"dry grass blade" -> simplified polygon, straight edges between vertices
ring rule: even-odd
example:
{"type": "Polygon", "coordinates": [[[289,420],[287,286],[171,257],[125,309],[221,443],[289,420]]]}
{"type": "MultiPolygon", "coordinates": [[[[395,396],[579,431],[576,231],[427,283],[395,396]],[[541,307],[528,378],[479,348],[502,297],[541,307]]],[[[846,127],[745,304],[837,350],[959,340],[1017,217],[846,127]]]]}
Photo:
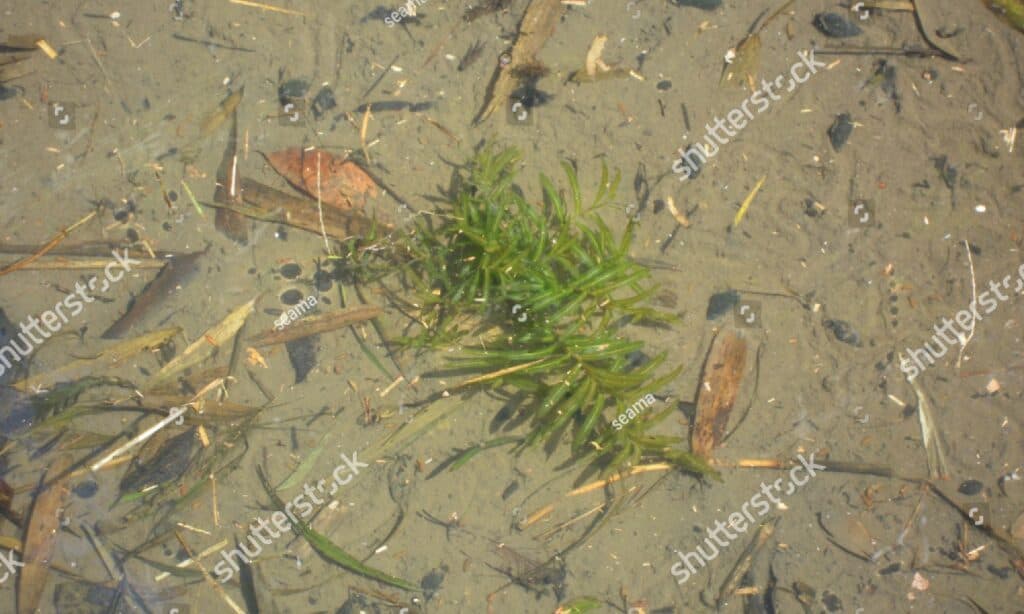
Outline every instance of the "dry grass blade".
{"type": "MultiPolygon", "coordinates": [[[[929,475],[930,479],[944,479],[948,477],[949,473],[940,437],[936,427],[930,404],[916,377],[910,383],[916,395],[918,414],[922,435],[923,444],[925,448],[929,475]]],[[[901,353],[899,357],[902,365],[904,358],[901,353]]]]}
{"type": "Polygon", "coordinates": [[[231,312],[220,322],[208,330],[179,355],[169,362],[155,375],[149,383],[149,387],[155,387],[170,380],[181,371],[198,364],[210,356],[213,352],[232,338],[242,326],[247,318],[253,312],[256,297],[231,312]]]}
{"type": "MultiPolygon", "coordinates": [[[[61,514],[68,492],[64,477],[51,483],[36,495],[25,534],[22,559],[23,565],[18,574],[17,607],[18,614],[31,614],[37,611],[43,596],[56,543],[61,526],[61,514]]],[[[71,456],[57,457],[43,477],[60,477],[69,469],[72,463],[71,456]]]]}
{"type": "Polygon", "coordinates": [[[367,305],[335,312],[306,317],[282,330],[273,330],[265,331],[249,339],[248,343],[254,347],[261,347],[284,343],[313,335],[338,329],[353,324],[373,319],[384,312],[380,307],[367,305]]]}
{"type": "MultiPolygon", "coordinates": [[[[55,256],[48,256],[32,262],[22,265],[19,270],[95,270],[102,269],[110,263],[110,257],[102,258],[55,256]]],[[[132,268],[141,270],[156,269],[162,268],[167,262],[161,259],[145,258],[137,263],[133,262],[132,268]]]]}
{"type": "Polygon", "coordinates": [[[25,267],[44,255],[55,247],[71,233],[77,228],[91,219],[97,214],[93,211],[66,228],[60,231],[49,241],[40,248],[39,251],[32,255],[9,265],[0,270],[0,276],[16,271],[25,267]]]}
{"type": "Polygon", "coordinates": [[[731,411],[736,400],[744,369],[747,349],[746,342],[733,331],[726,331],[716,337],[705,361],[697,401],[696,418],[691,440],[692,453],[710,461],[713,449],[720,444],[725,433],[731,411]]]}
{"type": "Polygon", "coordinates": [[[182,329],[174,327],[151,332],[140,336],[115,343],[102,350],[94,357],[75,360],[55,370],[28,378],[11,385],[17,390],[27,392],[38,387],[50,388],[56,383],[76,380],[87,375],[99,376],[108,373],[115,368],[123,368],[123,363],[129,358],[138,354],[161,346],[180,333],[182,329]]]}

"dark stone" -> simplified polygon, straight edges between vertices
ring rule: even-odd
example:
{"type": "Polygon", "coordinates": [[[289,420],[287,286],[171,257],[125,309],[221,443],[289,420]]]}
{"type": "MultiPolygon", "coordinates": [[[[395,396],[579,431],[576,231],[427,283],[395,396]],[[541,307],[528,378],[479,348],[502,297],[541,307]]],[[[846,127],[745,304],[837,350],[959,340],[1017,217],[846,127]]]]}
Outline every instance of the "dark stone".
{"type": "Polygon", "coordinates": [[[308,81],[301,79],[292,79],[281,84],[278,89],[278,93],[281,104],[286,104],[298,100],[303,99],[309,90],[310,86],[308,81]]]}
{"type": "Polygon", "coordinates": [[[698,177],[706,160],[703,147],[695,144],[690,144],[685,150],[681,160],[681,166],[687,167],[690,172],[688,179],[692,180],[698,177]]]}
{"type": "Polygon", "coordinates": [[[296,376],[295,383],[297,384],[305,381],[308,374],[316,365],[319,335],[312,335],[312,336],[290,341],[285,344],[289,359],[296,376]]]}
{"type": "Polygon", "coordinates": [[[838,596],[826,590],[822,596],[822,602],[829,613],[841,612],[843,608],[841,600],[838,596]]]}
{"type": "Polygon", "coordinates": [[[827,36],[834,38],[846,38],[859,35],[863,32],[858,26],[844,17],[836,13],[829,12],[827,13],[820,13],[814,18],[813,25],[820,31],[827,36]]]}
{"type": "Polygon", "coordinates": [[[439,590],[445,578],[446,573],[446,569],[444,567],[434,569],[427,573],[422,579],[420,584],[423,589],[428,600],[432,598],[435,593],[439,590]]]}
{"type": "Polygon", "coordinates": [[[320,119],[324,114],[338,106],[333,91],[328,87],[324,85],[313,99],[312,108],[313,112],[316,119],[320,119]]]}
{"type": "Polygon", "coordinates": [[[837,152],[845,145],[852,133],[853,127],[851,116],[847,113],[843,113],[838,115],[828,131],[829,139],[833,149],[837,152]]]}
{"type": "Polygon", "coordinates": [[[848,322],[840,320],[830,320],[823,321],[824,327],[830,331],[838,341],[852,345],[857,347],[861,347],[861,341],[859,335],[848,322]]]}
{"type": "Polygon", "coordinates": [[[291,306],[297,305],[299,302],[303,301],[304,297],[300,291],[295,289],[289,289],[282,293],[280,297],[281,302],[286,305],[291,306]]]}
{"type": "Polygon", "coordinates": [[[656,84],[656,88],[661,91],[666,91],[672,88],[672,82],[669,80],[663,80],[656,84]]]}
{"type": "Polygon", "coordinates": [[[300,276],[302,270],[300,265],[295,263],[289,263],[284,265],[280,268],[280,272],[283,277],[290,280],[294,280],[300,276]]]}
{"type": "Polygon", "coordinates": [[[73,493],[80,498],[85,499],[92,498],[99,490],[98,484],[92,480],[87,480],[72,488],[73,493]]]}
{"type": "Polygon", "coordinates": [[[728,290],[728,291],[717,293],[711,296],[706,313],[706,319],[709,321],[714,320],[731,311],[740,300],[740,296],[738,292],[734,290],[728,290]]]}
{"type": "Polygon", "coordinates": [[[959,485],[958,490],[959,493],[969,496],[973,496],[979,494],[983,489],[983,483],[977,480],[971,479],[963,482],[959,485]]]}

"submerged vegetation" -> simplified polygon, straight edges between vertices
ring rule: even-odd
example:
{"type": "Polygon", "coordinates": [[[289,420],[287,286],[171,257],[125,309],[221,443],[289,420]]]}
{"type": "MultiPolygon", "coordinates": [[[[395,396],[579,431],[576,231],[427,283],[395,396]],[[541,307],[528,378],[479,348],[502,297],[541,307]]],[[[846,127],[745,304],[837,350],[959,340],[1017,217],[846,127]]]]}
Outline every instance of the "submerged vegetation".
{"type": "MultiPolygon", "coordinates": [[[[531,432],[520,444],[522,448],[546,440],[551,445],[570,432],[574,454],[608,470],[620,469],[645,459],[669,461],[688,471],[704,475],[712,470],[701,460],[676,446],[683,438],[650,435],[652,427],[672,413],[673,406],[615,431],[609,421],[638,399],[662,387],[678,375],[680,367],[663,373],[664,354],[649,358],[642,352],[644,344],[625,335],[626,325],[635,322],[663,324],[673,316],[644,305],[658,288],[650,280],[650,270],[629,258],[632,221],[617,238],[598,212],[613,199],[619,179],[604,168],[593,200],[586,204],[573,166],[562,164],[569,184],[567,193],[542,174],[543,203],[533,205],[515,185],[518,152],[482,149],[455,182],[450,205],[421,220],[413,232],[398,241],[393,255],[402,254],[401,279],[415,290],[414,302],[393,294],[391,298],[412,312],[421,328],[401,343],[419,348],[463,347],[451,364],[457,372],[474,374],[467,383],[498,389],[529,400],[519,407],[520,417],[531,420],[531,432]]],[[[364,271],[373,265],[365,254],[360,261],[364,271]]]]}

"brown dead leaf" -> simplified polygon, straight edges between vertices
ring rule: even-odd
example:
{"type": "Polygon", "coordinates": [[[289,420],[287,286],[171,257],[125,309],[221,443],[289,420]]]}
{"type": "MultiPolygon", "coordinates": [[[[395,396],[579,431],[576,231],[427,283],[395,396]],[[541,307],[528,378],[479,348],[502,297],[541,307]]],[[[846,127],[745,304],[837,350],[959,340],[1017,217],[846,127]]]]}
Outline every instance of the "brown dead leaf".
{"type": "Polygon", "coordinates": [[[757,33],[753,33],[744,38],[735,48],[735,54],[730,63],[727,63],[723,70],[720,80],[720,86],[730,85],[737,86],[746,86],[753,92],[755,88],[756,78],[760,67],[761,40],[757,33]]]}
{"type": "Polygon", "coordinates": [[[704,459],[710,459],[713,449],[720,444],[725,433],[731,411],[737,396],[744,370],[747,347],[746,342],[737,334],[731,331],[726,331],[716,337],[705,361],[698,391],[696,416],[691,444],[692,452],[704,459]]]}
{"type": "Polygon", "coordinates": [[[43,489],[35,499],[25,534],[22,559],[23,565],[18,574],[17,607],[18,614],[31,614],[37,611],[43,595],[61,525],[61,514],[68,492],[66,477],[60,478],[72,465],[72,457],[64,455],[57,458],[45,474],[41,483],[51,479],[51,484],[43,489]]]}
{"type": "Polygon", "coordinates": [[[312,198],[317,198],[318,193],[323,204],[346,210],[352,207],[364,207],[367,193],[370,197],[376,197],[378,192],[376,182],[353,161],[342,158],[337,158],[330,153],[322,150],[293,147],[264,155],[272,167],[294,187],[312,198]]]}

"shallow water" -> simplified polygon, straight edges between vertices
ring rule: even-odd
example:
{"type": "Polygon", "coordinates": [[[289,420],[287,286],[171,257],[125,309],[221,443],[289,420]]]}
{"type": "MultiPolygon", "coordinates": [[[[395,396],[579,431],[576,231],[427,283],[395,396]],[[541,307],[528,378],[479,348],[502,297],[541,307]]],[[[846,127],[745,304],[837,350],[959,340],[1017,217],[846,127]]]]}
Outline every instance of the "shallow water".
{"type": "MultiPolygon", "coordinates": [[[[199,274],[168,296],[132,333],[177,326],[177,355],[234,309],[256,298],[241,338],[332,310],[357,300],[346,278],[326,285],[315,261],[331,272],[320,233],[248,219],[245,246],[216,231],[212,207],[194,208],[182,181],[201,202],[212,202],[229,125],[195,138],[222,100],[245,87],[237,112],[239,172],[281,190],[291,190],[259,154],[305,145],[361,157],[362,104],[376,103],[366,130],[367,171],[389,190],[367,202],[402,225],[441,201],[454,172],[483,140],[524,153],[518,183],[528,198],[540,201],[540,171],[560,181],[559,162],[572,160],[585,192],[597,184],[602,161],[624,177],[605,221],[619,231],[636,218],[633,257],[650,266],[681,318],[668,329],[628,326],[629,333],[685,369],[643,414],[677,406],[663,430],[686,438],[705,356],[719,330],[741,330],[749,348],[729,440],[715,452],[723,480],[703,481],[677,471],[653,471],[571,498],[583,471],[564,447],[512,455],[507,446],[484,451],[459,470],[430,474],[456,450],[487,440],[505,399],[481,389],[422,404],[463,377],[431,375],[451,352],[389,352],[370,323],[319,335],[290,357],[283,344],[239,352],[228,401],[264,409],[243,438],[211,425],[209,454],[223,452],[214,483],[180,508],[169,507],[206,475],[172,482],[150,515],[135,501],[118,501],[128,462],[88,470],[100,457],[157,421],[128,410],[86,414],[42,437],[21,432],[33,418],[19,393],[0,391],[0,478],[14,490],[13,515],[31,516],[35,488],[59,454],[76,461],[39,609],[44,612],[231,612],[225,596],[246,611],[274,612],[548,612],[587,595],[608,612],[712,612],[724,582],[763,521],[778,520],[740,585],[770,592],[777,612],[999,612],[1019,610],[1024,581],[1022,390],[1021,244],[1024,239],[1024,37],[973,1],[917,0],[929,38],[960,58],[892,54],[828,55],[820,49],[841,46],[929,49],[910,12],[875,12],[865,19],[832,1],[801,1],[761,29],[758,80],[782,79],[774,94],[755,98],[742,85],[720,84],[724,57],[776,3],[724,1],[713,11],[654,0],[569,5],[538,57],[551,71],[538,82],[537,106],[511,104],[479,124],[472,123],[528,4],[523,0],[466,24],[464,3],[421,1],[417,16],[390,27],[375,2],[281,1],[270,11],[244,3],[183,1],[180,15],[168,1],[47,3],[12,0],[3,7],[0,38],[33,33],[58,53],[3,51],[0,60],[27,52],[0,95],[0,244],[4,266],[35,251],[90,212],[98,213],[61,240],[54,253],[92,242],[185,253],[207,250],[199,274]],[[423,591],[407,591],[351,573],[320,557],[274,517],[256,467],[278,486],[299,466],[304,475],[279,493],[345,552],[423,591]],[[809,460],[885,465],[895,477],[827,469],[791,483],[788,470],[731,468],[742,459],[809,460]],[[945,501],[917,480],[929,475],[914,386],[925,396],[942,442],[949,477],[936,481],[945,501]],[[375,454],[387,434],[428,408],[453,410],[399,452],[375,454]],[[602,60],[633,74],[580,84],[569,81],[599,34],[608,36],[602,60]],[[158,575],[188,557],[172,533],[136,558],[125,553],[172,527],[178,531],[211,576],[158,575]],[[829,40],[812,23],[826,10],[855,21],[862,35],[829,40]],[[680,152],[704,139],[710,152],[696,177],[681,182],[680,152]],[[228,573],[236,539],[253,553],[252,573],[228,573]],[[740,299],[713,321],[706,317],[711,296],[732,289],[740,299]],[[292,321],[282,294],[316,298],[316,309],[292,321]],[[286,91],[303,104],[287,108],[278,89],[294,79],[310,87],[286,91]],[[853,127],[839,151],[834,124],[846,112],[853,127]],[[690,223],[683,228],[664,203],[670,198],[690,223]],[[763,176],[763,184],[736,224],[741,205],[763,176]],[[356,342],[357,334],[382,364],[386,377],[356,342]],[[983,521],[972,527],[951,502],[983,521]],[[478,42],[483,48],[475,62],[462,59],[478,42]]],[[[31,351],[19,375],[40,375],[111,346],[100,338],[157,272],[135,268],[74,309],[65,299],[103,270],[32,269],[0,275],[0,342],[9,343],[17,325],[62,303],[66,315],[31,351]]],[[[140,388],[170,357],[146,350],[104,372],[140,388]]],[[[411,325],[406,309],[366,286],[365,301],[383,307],[380,330],[396,339],[411,325]]],[[[16,611],[19,567],[0,564],[0,612],[16,611]]],[[[234,336],[191,373],[229,365],[234,336]]],[[[137,405],[130,389],[104,388],[99,397],[137,405]]],[[[0,516],[0,536],[21,540],[25,529],[0,516]]],[[[723,611],[763,611],[735,596],[723,599],[723,611]]],[[[163,437],[189,428],[171,423],[163,437]]]]}

